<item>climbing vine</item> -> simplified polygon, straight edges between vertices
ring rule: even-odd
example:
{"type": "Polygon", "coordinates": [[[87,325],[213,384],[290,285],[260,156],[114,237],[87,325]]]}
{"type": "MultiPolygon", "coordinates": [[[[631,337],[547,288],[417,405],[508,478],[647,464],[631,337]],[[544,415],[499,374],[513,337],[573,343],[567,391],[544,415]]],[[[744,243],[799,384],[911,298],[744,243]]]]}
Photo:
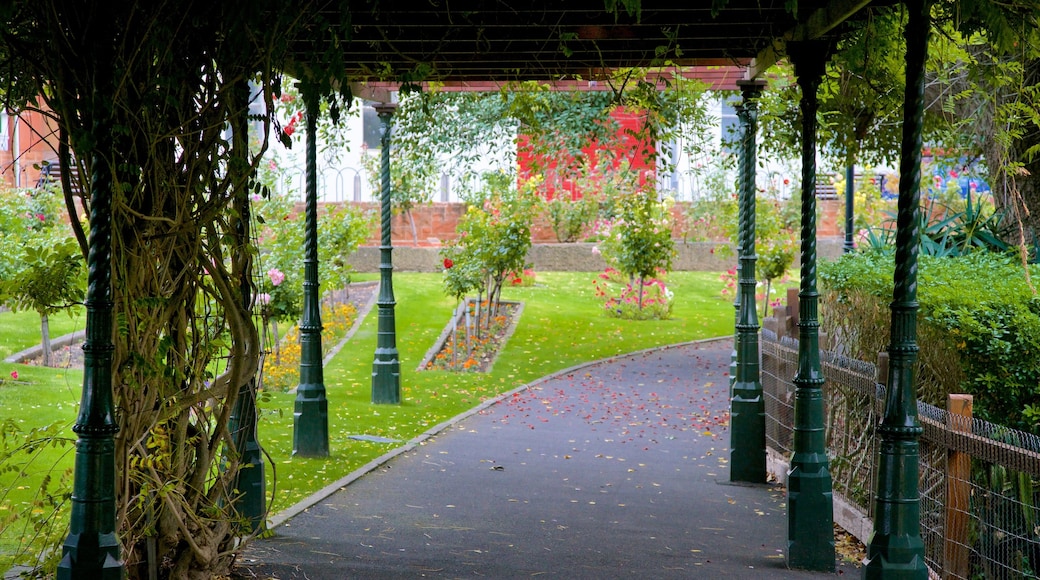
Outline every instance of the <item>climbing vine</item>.
{"type": "MultiPolygon", "coordinates": [[[[239,456],[227,426],[241,388],[252,380],[258,368],[260,341],[252,309],[260,272],[253,266],[257,251],[250,231],[249,198],[268,135],[286,134],[273,115],[250,113],[250,100],[263,100],[261,110],[272,111],[281,86],[279,71],[292,67],[290,37],[332,38],[342,23],[324,21],[311,3],[276,2],[180,3],[175,11],[165,4],[42,1],[6,3],[1,13],[0,56],[6,105],[19,108],[41,94],[60,123],[65,164],[80,163],[86,215],[93,215],[93,201],[111,197],[112,294],[115,325],[112,379],[118,433],[115,439],[117,532],[129,577],[147,577],[150,566],[163,578],[210,578],[226,573],[249,530],[234,512],[239,456]],[[113,184],[92,192],[91,174],[113,184]],[[253,122],[259,130],[253,145],[245,130],[253,122]],[[155,557],[148,562],[145,545],[154,544],[155,557]]],[[[338,57],[331,52],[312,55],[309,71],[335,71],[338,57]]],[[[333,91],[326,74],[315,74],[309,85],[326,96],[333,91]]],[[[79,214],[69,216],[82,232],[79,214]]]]}

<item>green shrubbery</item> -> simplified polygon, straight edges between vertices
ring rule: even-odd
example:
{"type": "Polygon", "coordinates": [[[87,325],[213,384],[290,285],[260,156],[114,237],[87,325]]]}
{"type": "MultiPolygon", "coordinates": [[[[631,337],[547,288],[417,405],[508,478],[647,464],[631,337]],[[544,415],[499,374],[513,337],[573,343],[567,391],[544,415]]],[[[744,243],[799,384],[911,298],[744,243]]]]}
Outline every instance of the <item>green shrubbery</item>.
{"type": "MultiPolygon", "coordinates": [[[[918,371],[918,398],[943,408],[948,393],[967,393],[974,396],[975,416],[1021,430],[1038,432],[1037,411],[1040,407],[1040,297],[1036,296],[1020,261],[1006,254],[978,251],[959,257],[920,256],[919,284],[918,343],[920,348],[918,371]]],[[[836,262],[820,264],[821,324],[855,359],[872,360],[888,346],[894,263],[892,257],[876,251],[844,255],[836,262]]]]}

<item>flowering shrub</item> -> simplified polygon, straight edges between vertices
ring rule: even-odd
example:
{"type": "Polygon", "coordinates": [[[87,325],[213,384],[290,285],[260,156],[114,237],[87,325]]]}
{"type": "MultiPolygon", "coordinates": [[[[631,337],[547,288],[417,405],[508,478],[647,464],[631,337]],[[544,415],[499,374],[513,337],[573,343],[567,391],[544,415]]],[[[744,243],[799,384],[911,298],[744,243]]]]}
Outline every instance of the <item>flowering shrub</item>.
{"type": "Polygon", "coordinates": [[[525,268],[519,273],[511,271],[507,273],[506,277],[511,286],[525,287],[529,287],[534,285],[536,277],[534,270],[530,268],[525,268]]]}
{"type": "Polygon", "coordinates": [[[623,285],[617,281],[616,272],[605,271],[593,280],[596,296],[604,300],[604,308],[607,315],[612,317],[635,320],[666,319],[670,317],[673,303],[673,293],[668,289],[663,281],[656,278],[643,279],[643,283],[627,283],[623,285]]]}
{"type": "Polygon", "coordinates": [[[597,233],[602,240],[597,247],[609,267],[631,277],[649,278],[661,268],[670,269],[674,248],[671,232],[671,199],[659,202],[646,192],[622,194],[616,201],[616,214],[613,220],[601,222],[597,233]]]}
{"type": "Polygon", "coordinates": [[[487,181],[487,190],[481,203],[470,206],[458,225],[459,237],[441,249],[445,267],[445,292],[461,300],[468,292],[487,293],[493,310],[498,310],[503,285],[516,279],[515,272],[522,271],[531,242],[530,230],[534,208],[534,197],[527,190],[517,191],[501,175],[489,174],[487,181]]]}
{"type": "Polygon", "coordinates": [[[41,247],[47,247],[69,237],[70,233],[61,217],[63,203],[61,193],[49,187],[34,189],[10,189],[0,187],[0,280],[11,280],[26,267],[26,249],[32,242],[41,247]]]}
{"type": "Polygon", "coordinates": [[[735,298],[738,292],[737,283],[737,269],[735,266],[728,269],[727,271],[720,275],[720,279],[723,283],[723,286],[720,292],[723,299],[731,299],[735,298]]]}
{"type": "Polygon", "coordinates": [[[557,241],[564,243],[577,241],[581,235],[597,216],[599,205],[597,200],[591,196],[580,197],[573,199],[564,192],[559,192],[556,196],[545,202],[546,212],[557,241]]]}

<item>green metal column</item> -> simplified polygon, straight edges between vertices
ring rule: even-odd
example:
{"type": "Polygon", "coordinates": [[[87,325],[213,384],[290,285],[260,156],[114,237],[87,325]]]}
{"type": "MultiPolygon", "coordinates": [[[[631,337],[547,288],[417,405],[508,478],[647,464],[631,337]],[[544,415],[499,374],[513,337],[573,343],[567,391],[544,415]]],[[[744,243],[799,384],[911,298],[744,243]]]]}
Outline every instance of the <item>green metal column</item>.
{"type": "MultiPolygon", "coordinates": [[[[240,386],[235,405],[229,418],[228,428],[238,455],[239,469],[233,489],[236,494],[234,504],[236,512],[247,524],[244,531],[250,534],[264,525],[266,510],[266,495],[263,460],[257,436],[256,380],[255,375],[240,386]]],[[[244,258],[243,269],[238,272],[242,304],[247,311],[251,309],[253,300],[252,289],[253,260],[249,257],[250,235],[250,210],[248,180],[239,168],[248,168],[249,139],[248,112],[250,88],[247,82],[243,81],[234,108],[238,113],[234,121],[232,137],[232,155],[239,159],[238,163],[229,165],[229,171],[239,171],[237,178],[240,186],[236,193],[235,203],[238,215],[237,229],[239,249],[244,258]]]]}
{"type": "Polygon", "coordinates": [[[760,373],[759,327],[755,294],[756,283],[755,274],[755,220],[757,108],[756,99],[765,85],[764,81],[737,81],[742,93],[743,101],[737,112],[741,122],[740,175],[740,224],[739,319],[737,323],[737,376],[732,388],[731,407],[731,481],[766,483],[765,411],[760,373]]]}
{"type": "MultiPolygon", "coordinates": [[[[116,477],[114,437],[118,430],[115,418],[112,382],[113,344],[113,309],[111,276],[112,228],[111,212],[113,191],[112,161],[95,152],[92,162],[86,313],[83,384],[80,408],[73,430],[77,435],[69,533],[63,545],[63,556],[56,573],[59,580],[97,580],[122,579],[125,573],[116,532],[116,477]]],[[[106,144],[111,132],[106,119],[96,119],[92,134],[106,144]]]]}
{"type": "Polygon", "coordinates": [[[795,385],[793,449],[788,476],[788,566],[794,568],[832,572],[835,566],[832,485],[826,446],[824,401],[822,388],[825,381],[821,368],[819,349],[818,293],[816,283],[817,258],[816,223],[816,168],[817,90],[823,74],[828,54],[828,44],[820,41],[788,43],[788,53],[794,65],[797,81],[801,89],[802,153],[801,216],[798,368],[793,381],[795,385]]]}
{"type": "MultiPolygon", "coordinates": [[[[735,288],[733,305],[734,309],[734,324],[733,349],[731,353],[731,361],[729,369],[729,386],[730,390],[729,395],[732,400],[733,394],[733,387],[736,381],[738,360],[739,334],[738,328],[740,321],[740,291],[735,288]]],[[[740,272],[739,257],[741,253],[739,240],[735,247],[738,258],[738,262],[735,270],[737,279],[740,277],[740,272]]]]}
{"type": "Polygon", "coordinates": [[[392,264],[390,154],[391,120],[397,104],[383,103],[375,107],[382,124],[381,151],[381,204],[380,289],[377,297],[378,315],[377,344],[373,366],[371,387],[373,403],[384,404],[400,404],[400,364],[396,341],[395,316],[394,310],[396,303],[394,297],[392,281],[392,264]]]}
{"type": "Polygon", "coordinates": [[[323,377],[321,334],[322,330],[318,276],[317,235],[317,174],[316,165],[317,117],[319,113],[319,96],[311,84],[301,84],[300,88],[305,106],[306,136],[306,197],[304,253],[303,312],[299,327],[301,349],[300,380],[295,401],[294,420],[294,456],[307,457],[325,457],[329,456],[328,405],[323,377]]]}
{"type": "Polygon", "coordinates": [[[850,253],[854,251],[854,215],[855,173],[854,164],[850,163],[846,168],[845,207],[845,238],[843,248],[843,253],[850,253]]]}
{"type": "Polygon", "coordinates": [[[889,362],[888,389],[883,417],[878,429],[880,444],[874,531],[868,543],[863,578],[906,579],[926,579],[928,574],[920,532],[919,463],[919,441],[922,431],[918,418],[914,367],[917,359],[916,320],[918,305],[916,296],[919,243],[920,187],[925,65],[929,32],[929,0],[906,0],[908,19],[905,30],[907,44],[906,63],[906,82],[899,185],[893,301],[891,305],[891,342],[888,350],[889,362]]]}

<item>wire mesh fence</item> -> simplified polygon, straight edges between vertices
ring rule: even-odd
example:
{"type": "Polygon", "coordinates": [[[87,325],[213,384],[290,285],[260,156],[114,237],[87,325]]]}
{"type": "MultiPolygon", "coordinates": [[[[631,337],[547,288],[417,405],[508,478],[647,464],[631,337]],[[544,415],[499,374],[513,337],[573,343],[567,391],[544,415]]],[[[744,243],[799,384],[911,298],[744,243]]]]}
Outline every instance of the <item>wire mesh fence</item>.
{"type": "MultiPolygon", "coordinates": [[[[945,578],[984,579],[1036,578],[1040,570],[1040,437],[971,417],[971,397],[952,394],[947,410],[919,402],[918,413],[923,432],[919,453],[920,532],[925,544],[926,563],[935,574],[945,578]]],[[[883,410],[887,372],[883,356],[879,365],[852,359],[827,351],[820,351],[826,410],[826,432],[834,492],[873,519],[878,441],[875,430],[883,410]]],[[[761,378],[765,401],[767,445],[772,453],[790,458],[794,420],[794,377],[798,368],[798,341],[764,328],[761,334],[761,378]]]]}

